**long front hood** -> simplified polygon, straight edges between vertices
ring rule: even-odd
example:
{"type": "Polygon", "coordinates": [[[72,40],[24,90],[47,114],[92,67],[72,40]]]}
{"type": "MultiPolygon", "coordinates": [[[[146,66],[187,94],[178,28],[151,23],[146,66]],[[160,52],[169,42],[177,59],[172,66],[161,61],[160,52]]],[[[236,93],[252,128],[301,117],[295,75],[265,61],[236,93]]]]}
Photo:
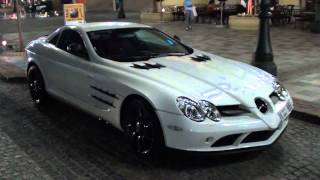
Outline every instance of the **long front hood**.
{"type": "Polygon", "coordinates": [[[242,104],[248,107],[256,107],[254,100],[255,97],[261,97],[267,99],[273,89],[272,86],[273,77],[263,71],[248,65],[242,63],[229,60],[216,56],[210,55],[211,59],[210,61],[202,62],[198,62],[191,59],[191,56],[177,57],[167,57],[151,59],[147,63],[157,63],[166,66],[160,69],[154,69],[146,70],[138,69],[134,71],[141,73],[141,75],[152,79],[160,83],[165,84],[180,91],[182,96],[187,96],[199,100],[208,100],[216,105],[227,105],[242,104]]]}

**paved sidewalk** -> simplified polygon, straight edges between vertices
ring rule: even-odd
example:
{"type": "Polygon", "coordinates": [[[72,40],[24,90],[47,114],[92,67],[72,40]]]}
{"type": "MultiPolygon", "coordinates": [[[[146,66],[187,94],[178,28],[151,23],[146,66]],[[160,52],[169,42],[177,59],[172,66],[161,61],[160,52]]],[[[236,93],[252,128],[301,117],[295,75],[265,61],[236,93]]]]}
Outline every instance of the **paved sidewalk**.
{"type": "Polygon", "coordinates": [[[26,60],[24,56],[24,53],[18,52],[4,52],[6,53],[0,55],[0,78],[10,82],[23,81],[25,81],[26,77],[25,71],[26,69],[26,64],[27,66],[26,60]]]}
{"type": "MultiPolygon", "coordinates": [[[[274,52],[274,58],[278,68],[279,79],[285,84],[294,98],[295,102],[295,110],[300,113],[313,116],[312,117],[320,118],[320,59],[320,35],[315,34],[287,27],[285,28],[272,28],[272,41],[274,52]]],[[[204,24],[195,24],[192,31],[188,32],[184,31],[183,22],[171,22],[169,23],[156,23],[150,24],[172,35],[178,35],[185,43],[190,45],[195,48],[247,63],[251,62],[253,53],[257,43],[257,32],[251,31],[237,31],[229,29],[220,29],[216,28],[212,25],[204,24]]],[[[15,65],[24,71],[25,69],[25,60],[21,57],[15,55],[11,56],[8,53],[0,57],[0,62],[3,62],[15,65]]],[[[26,36],[27,42],[32,39],[39,36],[39,33],[29,32],[26,36]]],[[[14,38],[14,33],[9,35],[14,38]]],[[[21,77],[22,73],[16,75],[21,77]]],[[[1,75],[1,67],[0,70],[1,75]]]]}

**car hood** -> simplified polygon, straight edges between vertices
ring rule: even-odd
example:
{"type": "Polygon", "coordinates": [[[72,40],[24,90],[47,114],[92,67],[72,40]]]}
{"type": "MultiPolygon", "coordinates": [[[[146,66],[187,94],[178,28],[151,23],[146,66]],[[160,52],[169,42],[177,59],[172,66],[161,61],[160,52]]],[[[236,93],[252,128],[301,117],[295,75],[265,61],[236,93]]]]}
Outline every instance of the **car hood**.
{"type": "Polygon", "coordinates": [[[259,69],[243,63],[230,60],[215,55],[207,54],[211,60],[199,62],[191,58],[198,54],[203,53],[198,51],[191,55],[179,57],[177,56],[173,56],[150,59],[149,61],[143,62],[132,63],[143,67],[146,64],[158,64],[164,66],[158,68],[142,69],[130,67],[140,75],[171,87],[181,92],[181,96],[185,96],[197,100],[207,100],[219,106],[222,105],[232,105],[241,104],[250,107],[256,107],[254,100],[257,96],[265,99],[269,99],[269,96],[273,90],[272,83],[274,80],[273,76],[259,69]]]}

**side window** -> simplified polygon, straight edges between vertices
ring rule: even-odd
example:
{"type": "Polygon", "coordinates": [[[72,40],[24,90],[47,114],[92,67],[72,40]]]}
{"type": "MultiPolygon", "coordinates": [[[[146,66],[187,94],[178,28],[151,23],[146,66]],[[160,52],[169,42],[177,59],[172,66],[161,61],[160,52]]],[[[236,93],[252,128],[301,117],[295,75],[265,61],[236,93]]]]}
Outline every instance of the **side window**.
{"type": "Polygon", "coordinates": [[[60,33],[58,33],[48,42],[51,44],[56,45],[59,37],[60,33]]]}
{"type": "Polygon", "coordinates": [[[83,41],[79,33],[73,30],[67,29],[69,30],[64,30],[62,33],[59,41],[57,47],[69,53],[82,58],[85,59],[89,59],[88,54],[83,41]]]}

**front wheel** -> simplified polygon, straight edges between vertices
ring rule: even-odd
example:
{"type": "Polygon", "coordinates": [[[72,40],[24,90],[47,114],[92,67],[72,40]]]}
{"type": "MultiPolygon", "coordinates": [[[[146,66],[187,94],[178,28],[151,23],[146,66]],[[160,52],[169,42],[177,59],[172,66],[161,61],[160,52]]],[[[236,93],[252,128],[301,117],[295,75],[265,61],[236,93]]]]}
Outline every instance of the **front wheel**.
{"type": "Polygon", "coordinates": [[[43,105],[46,103],[47,99],[47,93],[46,93],[44,81],[42,75],[40,71],[37,67],[33,65],[28,69],[27,76],[29,89],[32,100],[34,101],[36,105],[43,105]]]}
{"type": "Polygon", "coordinates": [[[163,150],[164,146],[163,134],[160,123],[153,109],[149,104],[144,101],[140,99],[134,99],[127,104],[124,108],[123,115],[123,119],[124,125],[123,123],[125,133],[128,137],[133,146],[135,151],[140,155],[144,157],[153,157],[158,154],[163,150]]]}

